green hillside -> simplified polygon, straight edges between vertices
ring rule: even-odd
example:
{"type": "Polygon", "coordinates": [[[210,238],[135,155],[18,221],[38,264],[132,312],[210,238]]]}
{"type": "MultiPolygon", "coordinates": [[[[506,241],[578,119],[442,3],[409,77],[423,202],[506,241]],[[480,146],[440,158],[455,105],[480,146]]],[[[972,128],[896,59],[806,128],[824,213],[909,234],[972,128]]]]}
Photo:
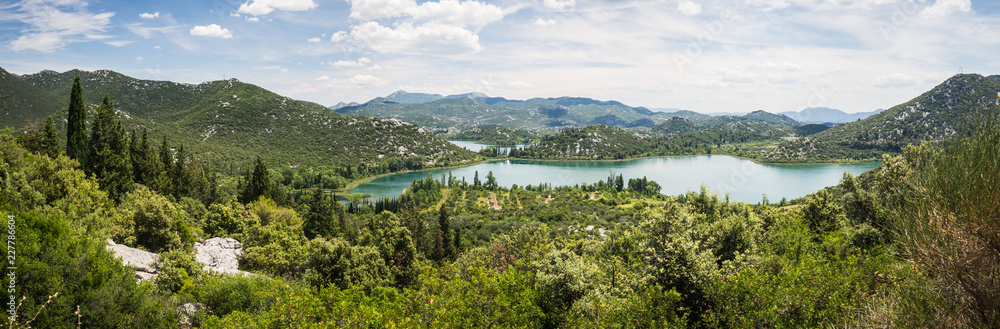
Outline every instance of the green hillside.
{"type": "Polygon", "coordinates": [[[456,95],[443,98],[439,95],[419,94],[397,92],[385,98],[376,98],[362,105],[345,107],[337,109],[338,113],[349,115],[359,115],[401,119],[437,131],[455,132],[486,125],[498,125],[516,129],[554,132],[563,127],[579,127],[598,124],[626,127],[650,127],[669,118],[640,107],[631,107],[616,101],[600,101],[587,98],[564,97],[558,98],[534,98],[526,100],[514,100],[485,97],[481,94],[456,95]]]}
{"type": "Polygon", "coordinates": [[[512,145],[529,143],[534,140],[540,138],[538,134],[531,131],[516,129],[498,125],[483,125],[457,133],[442,136],[450,140],[469,140],[476,141],[483,144],[507,146],[512,145]]]}
{"type": "Polygon", "coordinates": [[[546,137],[537,143],[523,150],[518,156],[532,158],[586,159],[620,159],[637,156],[647,152],[648,143],[637,136],[618,128],[605,125],[597,125],[581,128],[568,128],[560,133],[546,137]]]}
{"type": "Polygon", "coordinates": [[[0,68],[0,123],[0,127],[12,127],[19,128],[31,124],[41,124],[45,117],[52,114],[58,109],[68,105],[68,92],[65,100],[53,97],[43,90],[23,81],[19,77],[0,68]]]}
{"type": "Polygon", "coordinates": [[[924,141],[937,141],[958,135],[963,131],[971,131],[976,118],[982,115],[991,104],[995,106],[1000,88],[1000,76],[985,77],[977,74],[959,74],[949,79],[927,92],[909,101],[862,120],[838,125],[799,140],[782,143],[770,154],[765,157],[769,161],[793,162],[824,161],[833,159],[878,160],[884,152],[898,153],[906,144],[924,141]]]}
{"type": "MultiPolygon", "coordinates": [[[[393,158],[402,160],[412,158],[429,166],[471,160],[475,155],[434,136],[420,127],[397,120],[341,116],[321,106],[301,102],[234,79],[192,85],[163,81],[140,80],[107,70],[88,72],[75,70],[62,73],[47,71],[21,77],[29,84],[55,95],[57,100],[68,97],[73,77],[80,75],[86,102],[95,103],[108,93],[128,129],[148,128],[154,141],[166,135],[172,145],[182,145],[207,160],[222,163],[247,163],[260,153],[270,163],[283,165],[340,166],[374,165],[393,158]]],[[[66,115],[62,109],[60,119],[66,115]]]]}

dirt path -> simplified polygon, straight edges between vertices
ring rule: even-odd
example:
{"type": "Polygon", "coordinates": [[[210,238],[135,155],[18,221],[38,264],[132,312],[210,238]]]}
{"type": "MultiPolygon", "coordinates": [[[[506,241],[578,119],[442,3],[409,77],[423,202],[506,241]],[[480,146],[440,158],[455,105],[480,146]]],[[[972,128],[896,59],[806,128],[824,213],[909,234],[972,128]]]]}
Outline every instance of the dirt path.
{"type": "Polygon", "coordinates": [[[442,194],[443,194],[441,199],[437,204],[435,207],[436,210],[440,210],[447,200],[451,192],[451,190],[449,189],[445,189],[442,194]]]}
{"type": "Polygon", "coordinates": [[[490,208],[494,210],[502,210],[502,208],[498,202],[497,196],[495,192],[490,192],[490,208]]]}

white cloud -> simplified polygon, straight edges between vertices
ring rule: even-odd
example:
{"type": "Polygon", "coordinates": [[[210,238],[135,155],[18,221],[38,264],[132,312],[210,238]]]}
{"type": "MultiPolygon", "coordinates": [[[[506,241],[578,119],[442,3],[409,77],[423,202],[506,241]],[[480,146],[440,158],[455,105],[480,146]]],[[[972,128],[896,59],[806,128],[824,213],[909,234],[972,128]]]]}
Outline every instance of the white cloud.
{"type": "Polygon", "coordinates": [[[291,11],[302,11],[312,9],[317,7],[317,4],[311,0],[251,0],[239,6],[238,13],[240,13],[258,16],[270,14],[276,10],[291,11]]]}
{"type": "Polygon", "coordinates": [[[141,18],[146,19],[154,19],[158,18],[160,14],[159,12],[156,12],[152,14],[147,13],[143,13],[139,15],[141,18]]]}
{"type": "Polygon", "coordinates": [[[902,87],[915,85],[922,82],[918,79],[902,73],[893,73],[887,75],[879,76],[873,79],[872,85],[878,87],[902,87]]]}
{"type": "Polygon", "coordinates": [[[430,23],[418,26],[408,23],[400,23],[395,29],[383,26],[377,22],[367,22],[360,25],[354,26],[350,34],[352,38],[365,44],[373,50],[383,53],[403,53],[416,54],[437,53],[448,54],[477,52],[482,49],[479,43],[479,37],[466,29],[456,26],[434,23],[430,23]]]}
{"type": "Polygon", "coordinates": [[[558,23],[553,19],[548,19],[538,18],[532,22],[533,25],[538,26],[552,26],[558,23]]]}
{"type": "Polygon", "coordinates": [[[117,40],[115,41],[108,41],[104,43],[115,47],[121,47],[125,46],[134,42],[135,41],[117,40]]]}
{"type": "Polygon", "coordinates": [[[307,41],[310,43],[318,43],[322,40],[318,37],[312,37],[314,38],[309,38],[307,41]]]}
{"type": "Polygon", "coordinates": [[[701,4],[688,0],[686,0],[679,3],[676,9],[683,14],[691,16],[699,14],[702,12],[702,8],[701,4]]]}
{"type": "Polygon", "coordinates": [[[153,48],[158,50],[162,49],[162,47],[158,45],[156,46],[153,47],[153,48]]]}
{"type": "Polygon", "coordinates": [[[531,89],[535,87],[526,82],[522,81],[514,81],[507,84],[507,87],[513,89],[531,89]]]}
{"type": "Polygon", "coordinates": [[[575,0],[544,0],[543,4],[546,7],[553,10],[564,10],[571,7],[575,7],[575,0]]]}
{"type": "Polygon", "coordinates": [[[956,12],[962,12],[967,13],[971,12],[971,0],[938,0],[932,5],[925,8],[919,13],[922,18],[934,18],[947,16],[956,12]]]}
{"type": "Polygon", "coordinates": [[[285,73],[287,73],[289,70],[286,68],[282,68],[281,67],[280,72],[285,73]]]}
{"type": "Polygon", "coordinates": [[[366,70],[370,71],[374,71],[381,70],[381,66],[377,64],[373,65],[366,70]]]}
{"type": "Polygon", "coordinates": [[[144,57],[143,56],[139,56],[135,58],[137,59],[135,60],[140,61],[144,60],[144,57]]]}
{"type": "Polygon", "coordinates": [[[746,4],[749,5],[759,7],[770,10],[771,9],[784,9],[790,7],[791,3],[787,0],[746,0],[746,4]]]}
{"type": "Polygon", "coordinates": [[[0,20],[17,20],[28,26],[19,32],[23,33],[15,40],[10,43],[11,48],[16,51],[25,50],[34,50],[44,52],[51,52],[72,43],[93,40],[100,40],[99,35],[107,30],[115,13],[109,12],[94,14],[86,10],[87,3],[81,0],[36,0],[32,1],[22,1],[13,5],[2,5],[0,8],[7,9],[17,8],[16,12],[10,13],[0,13],[0,20]]]}
{"type": "Polygon", "coordinates": [[[372,85],[381,84],[385,82],[385,81],[377,77],[370,75],[364,75],[358,74],[360,75],[356,75],[348,80],[351,84],[358,85],[372,85]]]}
{"type": "Polygon", "coordinates": [[[346,41],[349,37],[347,32],[343,31],[339,31],[337,32],[331,36],[331,41],[334,42],[339,42],[346,41]]]}
{"type": "Polygon", "coordinates": [[[190,30],[190,34],[194,36],[201,36],[217,38],[229,39],[233,37],[231,32],[227,29],[223,28],[216,24],[211,24],[207,26],[196,26],[190,30]]]}
{"type": "Polygon", "coordinates": [[[478,35],[471,31],[500,20],[504,17],[504,10],[497,6],[476,0],[449,0],[429,1],[419,4],[414,0],[347,0],[351,7],[350,17],[364,22],[353,25],[350,32],[339,31],[330,38],[334,42],[343,42],[348,41],[365,46],[378,52],[418,54],[437,53],[448,54],[478,52],[481,48],[478,35]]]}
{"type": "Polygon", "coordinates": [[[316,79],[316,80],[321,81],[327,81],[331,79],[328,75],[324,75],[317,78],[316,79]]]}
{"type": "Polygon", "coordinates": [[[417,6],[415,0],[347,0],[351,6],[351,11],[350,18],[361,20],[372,20],[382,18],[392,18],[401,16],[406,12],[417,6]]]}
{"type": "Polygon", "coordinates": [[[249,22],[255,23],[260,21],[261,20],[257,17],[245,17],[245,19],[248,23],[249,22]]]}
{"type": "Polygon", "coordinates": [[[357,61],[351,61],[341,60],[330,64],[333,66],[336,67],[356,67],[363,66],[370,62],[369,58],[364,57],[360,57],[357,61]]]}
{"type": "Polygon", "coordinates": [[[438,2],[426,2],[414,8],[410,9],[407,13],[416,20],[436,22],[456,26],[469,26],[480,27],[502,19],[504,15],[502,9],[494,5],[476,1],[468,1],[460,2],[456,0],[442,0],[438,2]]]}

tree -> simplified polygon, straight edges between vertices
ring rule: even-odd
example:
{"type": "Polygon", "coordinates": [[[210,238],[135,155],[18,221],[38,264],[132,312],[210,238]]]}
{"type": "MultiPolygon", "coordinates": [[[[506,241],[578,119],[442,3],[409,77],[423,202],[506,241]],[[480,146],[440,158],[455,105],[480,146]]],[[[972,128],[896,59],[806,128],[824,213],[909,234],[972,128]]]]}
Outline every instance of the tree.
{"type": "Polygon", "coordinates": [[[388,266],[397,285],[408,285],[416,279],[416,270],[414,266],[416,251],[412,239],[410,230],[401,224],[400,219],[393,213],[387,211],[370,218],[361,235],[360,245],[376,247],[386,266],[388,266]]]}
{"type": "Polygon", "coordinates": [[[176,197],[190,196],[193,189],[192,182],[192,174],[187,162],[190,160],[182,144],[178,149],[177,153],[177,157],[170,173],[170,177],[174,187],[172,195],[176,197]]]}
{"type": "Polygon", "coordinates": [[[498,184],[496,179],[492,172],[493,171],[489,171],[487,175],[487,178],[486,185],[489,189],[493,189],[497,188],[498,184]]]}
{"type": "Polygon", "coordinates": [[[311,240],[319,236],[329,239],[336,237],[336,223],[334,219],[334,213],[331,201],[322,190],[317,188],[313,195],[313,199],[308,212],[304,216],[303,232],[306,238],[311,240]]]}
{"type": "Polygon", "coordinates": [[[133,179],[136,184],[150,185],[158,171],[158,167],[156,162],[155,153],[148,139],[148,130],[144,127],[140,141],[136,142],[136,135],[135,131],[132,132],[130,144],[130,150],[133,172],[133,179]]]}
{"type": "Polygon", "coordinates": [[[475,173],[473,183],[474,186],[479,187],[481,184],[478,173],[478,169],[475,173]]]}
{"type": "Polygon", "coordinates": [[[124,128],[117,118],[113,105],[106,94],[92,124],[91,135],[88,144],[90,157],[86,163],[87,172],[96,176],[101,187],[108,192],[110,197],[115,200],[119,200],[127,192],[132,188],[133,183],[132,164],[124,128]]]}
{"type": "Polygon", "coordinates": [[[256,158],[256,162],[252,172],[248,171],[244,174],[244,177],[240,184],[239,191],[239,200],[243,203],[249,203],[261,196],[270,196],[271,192],[271,185],[269,172],[261,157],[258,155],[256,158]]]}
{"type": "Polygon", "coordinates": [[[80,77],[76,76],[72,89],[68,114],[67,131],[67,146],[66,151],[68,156],[81,162],[82,163],[86,162],[87,152],[86,118],[87,114],[82,94],[82,88],[80,82],[80,77]]]}
{"type": "Polygon", "coordinates": [[[52,116],[48,116],[43,130],[42,151],[46,154],[51,158],[57,157],[60,153],[58,137],[56,128],[54,124],[52,116]]]}
{"type": "Polygon", "coordinates": [[[446,207],[442,206],[439,213],[438,224],[439,231],[436,238],[436,245],[437,259],[442,260],[454,256],[454,247],[452,244],[452,233],[450,227],[448,211],[446,207]]]}

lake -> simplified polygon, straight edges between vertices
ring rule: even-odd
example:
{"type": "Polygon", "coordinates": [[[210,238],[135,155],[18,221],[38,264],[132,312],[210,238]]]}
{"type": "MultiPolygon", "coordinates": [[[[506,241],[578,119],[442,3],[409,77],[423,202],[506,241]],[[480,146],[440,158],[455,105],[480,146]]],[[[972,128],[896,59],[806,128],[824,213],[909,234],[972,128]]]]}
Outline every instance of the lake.
{"type": "Polygon", "coordinates": [[[491,170],[501,186],[510,187],[513,183],[522,186],[550,183],[554,187],[596,182],[607,179],[609,173],[622,174],[624,179],[645,177],[656,182],[662,186],[661,194],[678,195],[690,190],[697,192],[704,183],[711,190],[723,196],[728,192],[731,200],[758,203],[765,193],[771,202],[778,202],[783,198],[792,199],[804,196],[825,187],[838,184],[844,171],[857,175],[877,167],[878,163],[847,165],[764,165],[725,155],[702,155],[698,156],[662,157],[614,161],[561,161],[507,160],[482,163],[460,168],[432,170],[397,174],[381,177],[357,187],[351,192],[371,194],[376,197],[398,197],[413,181],[425,178],[429,172],[437,179],[451,171],[456,178],[464,177],[470,185],[477,170],[482,181],[491,170]]]}

